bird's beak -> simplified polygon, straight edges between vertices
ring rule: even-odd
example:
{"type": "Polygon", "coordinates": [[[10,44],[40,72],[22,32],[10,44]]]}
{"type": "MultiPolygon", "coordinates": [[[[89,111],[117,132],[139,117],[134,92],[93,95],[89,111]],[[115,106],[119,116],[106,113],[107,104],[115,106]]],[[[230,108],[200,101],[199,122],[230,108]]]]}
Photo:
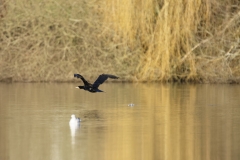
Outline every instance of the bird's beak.
{"type": "Polygon", "coordinates": [[[74,87],[78,89],[80,88],[78,87],[74,87]]]}

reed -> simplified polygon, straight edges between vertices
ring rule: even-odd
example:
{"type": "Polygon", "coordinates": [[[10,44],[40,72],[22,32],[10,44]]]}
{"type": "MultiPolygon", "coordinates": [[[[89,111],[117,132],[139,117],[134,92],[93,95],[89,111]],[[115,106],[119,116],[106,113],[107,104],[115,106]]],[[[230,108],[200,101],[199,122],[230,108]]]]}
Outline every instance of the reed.
{"type": "Polygon", "coordinates": [[[126,48],[120,43],[121,52],[116,49],[116,44],[110,41],[111,38],[109,33],[103,34],[101,29],[102,27],[100,15],[95,8],[94,1],[66,1],[62,0],[54,1],[38,1],[19,0],[15,1],[8,1],[7,5],[7,14],[1,19],[0,32],[0,54],[0,79],[4,81],[10,79],[14,81],[73,81],[73,73],[80,73],[89,77],[95,78],[96,75],[104,72],[111,73],[117,72],[119,76],[123,76],[127,72],[121,70],[124,68],[128,68],[128,72],[132,67],[127,67],[130,63],[127,56],[121,56],[126,52],[126,48]]]}
{"type": "Polygon", "coordinates": [[[239,81],[239,52],[239,30],[240,12],[239,1],[233,0],[217,1],[199,0],[195,1],[177,0],[167,0],[149,1],[135,0],[131,1],[125,0],[117,1],[105,0],[109,9],[106,9],[107,22],[114,22],[113,28],[116,30],[117,35],[121,35],[127,41],[131,48],[140,47],[142,51],[140,60],[135,72],[138,81],[183,81],[206,82],[228,82],[239,81]]]}
{"type": "Polygon", "coordinates": [[[115,1],[109,0],[98,1],[92,0],[70,1],[58,0],[38,0],[34,1],[22,0],[8,1],[0,0],[0,80],[25,81],[73,81],[72,73],[80,73],[95,80],[96,75],[104,72],[115,74],[121,77],[123,81],[182,81],[205,82],[239,82],[240,67],[240,2],[236,0],[211,1],[205,0],[190,1],[182,0],[160,0],[156,1],[148,0],[119,0],[115,1]]]}

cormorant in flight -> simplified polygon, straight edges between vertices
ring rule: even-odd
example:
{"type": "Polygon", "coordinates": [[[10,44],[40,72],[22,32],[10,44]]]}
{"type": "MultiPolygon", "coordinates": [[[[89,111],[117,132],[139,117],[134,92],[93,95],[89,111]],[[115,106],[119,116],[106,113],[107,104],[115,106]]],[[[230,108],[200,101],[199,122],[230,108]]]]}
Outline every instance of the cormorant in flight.
{"type": "Polygon", "coordinates": [[[83,81],[84,85],[85,86],[78,86],[75,88],[83,89],[85,90],[93,93],[98,92],[103,92],[103,91],[98,89],[99,85],[101,85],[106,80],[109,78],[116,79],[120,78],[114,75],[107,74],[103,74],[99,75],[99,76],[96,81],[92,84],[85,80],[83,76],[79,74],[74,74],[74,77],[80,78],[83,81]]]}

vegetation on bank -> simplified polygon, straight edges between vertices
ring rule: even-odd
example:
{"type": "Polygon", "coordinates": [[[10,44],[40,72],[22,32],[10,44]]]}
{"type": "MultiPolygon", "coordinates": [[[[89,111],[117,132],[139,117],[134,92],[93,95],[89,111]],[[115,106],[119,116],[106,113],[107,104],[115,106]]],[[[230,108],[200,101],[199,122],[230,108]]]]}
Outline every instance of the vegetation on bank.
{"type": "Polygon", "coordinates": [[[119,1],[107,0],[100,1],[90,0],[69,1],[61,0],[37,0],[33,1],[23,0],[0,0],[0,81],[73,81],[73,73],[79,73],[94,80],[99,73],[110,73],[122,77],[121,81],[182,81],[221,83],[229,83],[240,82],[240,0],[198,0],[194,1],[178,0],[149,0],[145,1],[139,0],[123,0],[119,1]]]}

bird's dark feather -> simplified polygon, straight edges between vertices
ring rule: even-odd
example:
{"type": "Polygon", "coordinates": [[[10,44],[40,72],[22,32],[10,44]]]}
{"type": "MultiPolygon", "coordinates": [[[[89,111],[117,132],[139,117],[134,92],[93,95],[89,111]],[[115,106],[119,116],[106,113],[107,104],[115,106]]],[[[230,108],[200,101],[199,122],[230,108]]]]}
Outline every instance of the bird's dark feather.
{"type": "Polygon", "coordinates": [[[84,77],[79,74],[74,74],[74,77],[80,78],[83,81],[84,85],[85,86],[79,86],[78,85],[79,89],[83,89],[88,91],[91,92],[104,92],[98,89],[99,85],[100,85],[105,82],[108,78],[117,79],[118,79],[118,77],[114,75],[107,74],[103,74],[99,76],[93,84],[90,83],[85,80],[84,77]]]}
{"type": "Polygon", "coordinates": [[[119,78],[113,75],[107,74],[102,74],[102,76],[101,74],[93,84],[93,88],[98,88],[99,86],[100,85],[105,82],[108,78],[117,79],[119,78]]]}
{"type": "Polygon", "coordinates": [[[83,82],[85,86],[86,84],[87,86],[92,84],[90,83],[84,79],[84,77],[79,74],[74,74],[74,77],[80,78],[83,82]]]}

